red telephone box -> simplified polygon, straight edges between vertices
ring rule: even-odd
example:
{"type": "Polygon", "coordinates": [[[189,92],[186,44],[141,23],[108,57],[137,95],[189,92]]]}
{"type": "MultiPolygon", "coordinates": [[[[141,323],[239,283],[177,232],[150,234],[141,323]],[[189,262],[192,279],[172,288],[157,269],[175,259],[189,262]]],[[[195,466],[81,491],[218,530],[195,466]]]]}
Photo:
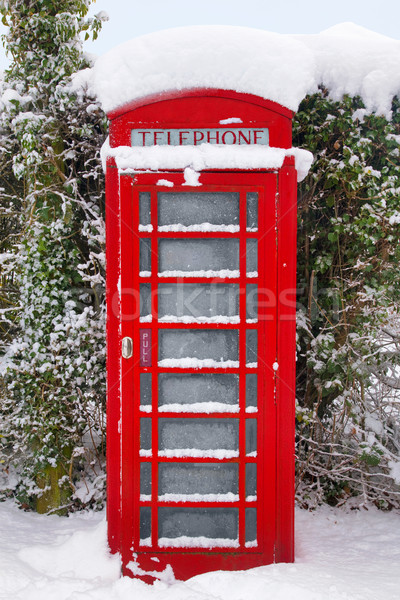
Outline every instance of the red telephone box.
{"type": "Polygon", "coordinates": [[[109,541],[112,551],[121,553],[124,573],[149,581],[167,576],[173,570],[176,579],[185,579],[202,572],[220,569],[244,569],[274,562],[294,561],[294,442],[296,214],[296,168],[289,150],[281,150],[278,167],[274,148],[291,149],[291,112],[278,104],[248,94],[208,89],[172,93],[137,101],[111,113],[110,146],[107,163],[108,422],[108,509],[109,541]]]}

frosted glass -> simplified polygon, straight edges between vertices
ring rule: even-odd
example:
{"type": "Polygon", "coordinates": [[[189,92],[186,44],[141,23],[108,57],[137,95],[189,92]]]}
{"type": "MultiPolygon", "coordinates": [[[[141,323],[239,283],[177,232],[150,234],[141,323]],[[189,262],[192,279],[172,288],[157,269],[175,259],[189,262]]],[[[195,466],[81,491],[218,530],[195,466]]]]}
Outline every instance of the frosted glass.
{"type": "Polygon", "coordinates": [[[257,508],[245,508],[245,543],[256,541],[257,539],[257,508]]]}
{"type": "Polygon", "coordinates": [[[246,408],[257,408],[258,402],[257,403],[258,398],[257,389],[257,374],[246,374],[246,408]]]}
{"type": "Polygon", "coordinates": [[[144,271],[151,272],[151,239],[141,238],[140,241],[140,271],[144,271]]]}
{"type": "Polygon", "coordinates": [[[201,359],[212,359],[216,361],[238,360],[238,332],[235,330],[211,330],[207,329],[197,330],[168,329],[159,331],[159,360],[173,358],[177,359],[187,357],[201,359]]]}
{"type": "Polygon", "coordinates": [[[231,317],[239,315],[239,285],[235,284],[201,284],[179,283],[177,284],[160,284],[158,287],[158,303],[159,319],[168,315],[179,317],[185,316],[194,320],[201,318],[211,318],[217,316],[231,317]]]}
{"type": "Polygon", "coordinates": [[[148,418],[140,418],[140,448],[144,450],[151,450],[151,445],[152,439],[151,430],[152,420],[148,418]]]}
{"type": "Polygon", "coordinates": [[[258,249],[257,245],[258,243],[256,239],[248,239],[246,242],[246,273],[254,272],[258,272],[258,249]]]}
{"type": "Polygon", "coordinates": [[[247,463],[246,466],[246,476],[245,483],[246,493],[246,497],[251,496],[257,496],[257,465],[254,463],[247,463]]]}
{"type": "Polygon", "coordinates": [[[145,283],[140,285],[140,317],[151,316],[151,284],[145,283]]]}
{"type": "Polygon", "coordinates": [[[217,239],[215,238],[207,239],[184,238],[186,239],[159,239],[159,271],[177,271],[190,272],[204,271],[239,270],[239,239],[217,239]]]}
{"type": "Polygon", "coordinates": [[[258,193],[247,193],[247,229],[258,229],[258,193]]]}
{"type": "Polygon", "coordinates": [[[258,334],[257,330],[246,330],[246,364],[253,363],[257,363],[257,350],[258,352],[257,345],[258,347],[257,340],[258,334]]]}
{"type": "Polygon", "coordinates": [[[147,495],[147,496],[151,495],[151,469],[152,467],[150,463],[140,463],[140,494],[143,495],[147,495]]]}
{"type": "Polygon", "coordinates": [[[257,451],[257,419],[246,419],[246,455],[252,454],[257,451]]]}
{"type": "Polygon", "coordinates": [[[166,373],[159,375],[159,406],[171,404],[178,404],[184,405],[191,404],[216,402],[234,406],[238,406],[239,390],[239,380],[238,375],[230,374],[180,374],[178,375],[166,373]]]}
{"type": "Polygon", "coordinates": [[[140,406],[151,406],[152,402],[152,377],[151,373],[140,373],[140,406]]]}
{"type": "Polygon", "coordinates": [[[228,494],[226,493],[238,494],[238,464],[210,464],[192,463],[170,464],[161,463],[159,466],[159,485],[158,489],[159,495],[166,494],[228,494]]]}
{"type": "Polygon", "coordinates": [[[238,450],[238,440],[239,424],[237,419],[214,419],[210,418],[204,419],[161,419],[159,421],[159,450],[180,449],[213,450],[238,450]]]}
{"type": "Polygon", "coordinates": [[[140,540],[146,540],[151,537],[151,507],[140,507],[140,540]]]}
{"type": "Polygon", "coordinates": [[[151,198],[149,192],[140,192],[139,195],[139,223],[142,225],[151,225],[151,198]]]}
{"type": "Polygon", "coordinates": [[[209,223],[217,225],[239,225],[239,193],[222,192],[212,193],[208,192],[188,193],[164,192],[158,194],[158,222],[159,226],[175,224],[180,224],[187,226],[196,224],[209,223]]]}
{"type": "Polygon", "coordinates": [[[219,538],[235,540],[238,538],[238,508],[201,508],[163,507],[158,509],[159,538],[174,538],[182,536],[194,537],[219,538]]]}
{"type": "Polygon", "coordinates": [[[257,320],[258,318],[258,284],[246,284],[246,319],[257,320]]]}

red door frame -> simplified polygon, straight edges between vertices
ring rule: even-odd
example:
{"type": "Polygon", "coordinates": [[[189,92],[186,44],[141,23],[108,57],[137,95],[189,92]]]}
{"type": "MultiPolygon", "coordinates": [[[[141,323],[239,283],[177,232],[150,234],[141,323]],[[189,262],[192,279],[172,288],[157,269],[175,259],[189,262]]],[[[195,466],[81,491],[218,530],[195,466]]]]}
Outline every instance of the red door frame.
{"type": "MultiPolygon", "coordinates": [[[[282,168],[274,172],[277,179],[275,200],[276,248],[276,362],[279,366],[275,373],[275,417],[276,442],[272,450],[275,454],[275,488],[269,496],[275,512],[273,553],[258,563],[277,562],[291,562],[294,558],[294,425],[295,389],[295,313],[297,208],[296,203],[296,173],[293,159],[287,157],[282,168]]],[[[128,543],[130,537],[124,538],[126,529],[133,530],[135,518],[129,508],[130,499],[134,493],[133,481],[123,476],[132,461],[129,443],[121,430],[121,419],[130,409],[122,405],[122,373],[121,344],[127,323],[122,319],[121,304],[121,230],[125,225],[121,219],[122,201],[132,195],[132,176],[120,175],[113,159],[108,157],[106,177],[107,332],[107,371],[108,383],[107,404],[108,536],[111,552],[123,552],[125,565],[129,560],[128,543]]],[[[131,129],[135,127],[154,129],[183,128],[217,128],[229,117],[239,117],[240,127],[268,127],[270,134],[270,146],[291,148],[291,124],[292,112],[275,103],[250,94],[240,93],[230,90],[200,90],[174,91],[137,100],[122,107],[110,114],[110,147],[131,145],[131,129]]],[[[215,553],[208,562],[201,551],[193,554],[202,558],[204,568],[192,570],[192,575],[205,570],[243,568],[254,566],[255,551],[238,554],[236,550],[221,554],[217,565],[215,553]]],[[[217,176],[219,184],[229,186],[234,178],[238,186],[257,185],[272,171],[222,172],[216,173],[201,173],[200,180],[203,184],[217,176]]],[[[183,173],[149,174],[136,175],[135,185],[152,185],[160,178],[173,179],[179,184],[183,183],[183,173]]],[[[181,566],[175,561],[176,574],[184,579],[190,576],[187,566],[190,553],[183,557],[181,566]]],[[[150,560],[146,564],[145,554],[140,562],[146,570],[154,570],[157,563],[150,560]]],[[[129,309],[129,299],[124,297],[124,311],[129,309]]],[[[228,129],[236,127],[229,123],[228,129]]]]}
{"type": "MultiPolygon", "coordinates": [[[[267,173],[202,173],[201,178],[204,187],[216,183],[224,188],[235,185],[244,190],[250,186],[269,186],[270,213],[266,219],[273,230],[273,245],[268,249],[274,252],[273,261],[277,303],[265,308],[272,320],[260,322],[259,345],[271,337],[271,328],[267,336],[264,330],[265,326],[274,327],[273,335],[277,342],[272,354],[268,358],[268,364],[279,363],[279,369],[274,372],[275,382],[273,400],[268,412],[273,433],[265,434],[260,426],[258,434],[258,448],[266,454],[258,457],[259,464],[270,465],[270,472],[262,476],[258,473],[259,481],[269,481],[268,494],[264,493],[263,514],[259,528],[265,531],[265,513],[269,514],[270,522],[263,550],[250,548],[243,552],[233,549],[229,552],[217,550],[205,554],[198,549],[179,551],[141,552],[139,566],[144,571],[162,571],[166,564],[172,564],[177,577],[185,579],[200,572],[218,569],[241,569],[277,561],[293,561],[293,515],[294,405],[293,378],[294,356],[294,299],[290,295],[295,287],[295,259],[296,203],[295,171],[289,159],[278,174],[267,173]],[[196,561],[187,560],[191,554],[196,555],[196,561]],[[275,219],[278,224],[275,235],[275,219]],[[151,560],[156,557],[160,563],[151,560]]],[[[109,443],[116,453],[109,460],[109,499],[108,508],[111,549],[122,551],[124,567],[133,559],[131,551],[133,532],[139,520],[131,506],[139,507],[139,488],[133,484],[138,480],[138,461],[132,460],[132,447],[135,455],[139,455],[139,431],[123,424],[134,422],[135,411],[131,403],[123,401],[122,406],[122,432],[116,432],[117,424],[114,411],[109,418],[109,443]],[[122,501],[117,492],[122,483],[122,501]],[[122,467],[122,481],[116,474],[122,467]]],[[[132,227],[127,216],[127,200],[131,202],[134,188],[141,186],[160,191],[160,187],[153,186],[157,180],[164,178],[174,181],[175,185],[184,183],[182,173],[137,174],[134,185],[132,176],[118,176],[117,170],[109,166],[109,186],[114,185],[114,199],[118,178],[121,203],[121,248],[122,278],[119,288],[139,289],[139,278],[126,280],[125,276],[138,253],[135,243],[130,244],[124,239],[132,239],[132,227]]],[[[121,339],[126,335],[136,338],[134,354],[136,350],[138,321],[125,320],[123,316],[135,311],[133,294],[123,294],[121,309],[116,270],[108,275],[114,285],[114,296],[109,317],[109,363],[119,356],[121,339]],[[117,352],[110,353],[110,344],[117,352]],[[114,328],[118,320],[120,328],[114,328]]],[[[118,374],[122,381],[123,397],[132,395],[138,384],[125,373],[128,361],[119,359],[118,374]]],[[[116,410],[121,398],[116,376],[108,382],[114,386],[114,393],[109,394],[109,402],[116,410]]],[[[265,273],[263,262],[266,252],[259,251],[259,273],[265,273]]],[[[108,255],[108,261],[118,258],[115,246],[113,256],[108,255]]],[[[154,320],[144,327],[156,328],[154,320]]],[[[266,225],[259,223],[259,231],[267,229],[266,225]]],[[[154,354],[153,365],[158,360],[154,354]]],[[[153,437],[153,449],[157,442],[153,437]]],[[[178,237],[175,232],[169,237],[178,237]]],[[[208,237],[220,236],[214,233],[208,237]]],[[[192,189],[185,186],[184,191],[192,189]]]]}

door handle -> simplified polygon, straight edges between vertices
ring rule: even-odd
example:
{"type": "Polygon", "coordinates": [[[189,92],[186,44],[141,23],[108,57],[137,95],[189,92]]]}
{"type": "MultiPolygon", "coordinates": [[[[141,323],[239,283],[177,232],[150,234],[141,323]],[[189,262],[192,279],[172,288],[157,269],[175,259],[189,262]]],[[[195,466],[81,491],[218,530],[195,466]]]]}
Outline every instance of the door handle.
{"type": "Polygon", "coordinates": [[[127,359],[133,356],[133,341],[131,337],[124,337],[122,340],[122,357],[127,359]]]}

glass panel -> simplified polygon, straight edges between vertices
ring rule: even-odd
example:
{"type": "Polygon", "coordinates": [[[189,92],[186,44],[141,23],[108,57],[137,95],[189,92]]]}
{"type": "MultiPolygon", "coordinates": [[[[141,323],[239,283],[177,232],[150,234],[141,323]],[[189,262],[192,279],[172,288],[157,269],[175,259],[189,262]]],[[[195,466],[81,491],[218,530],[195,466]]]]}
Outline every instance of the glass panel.
{"type": "Polygon", "coordinates": [[[151,310],[151,284],[145,283],[140,285],[140,313],[141,321],[150,320],[152,315],[151,310]]]}
{"type": "MultiPolygon", "coordinates": [[[[193,192],[188,193],[164,192],[158,194],[158,211],[159,225],[160,229],[181,230],[187,227],[194,231],[196,225],[207,224],[218,226],[213,228],[206,228],[209,230],[220,230],[222,225],[234,225],[238,231],[239,221],[239,193],[220,192],[216,193],[202,192],[195,193],[193,192]],[[180,225],[180,227],[170,227],[174,225],[180,225]]],[[[205,228],[198,227],[200,230],[205,228]]]]}
{"type": "Polygon", "coordinates": [[[249,502],[249,500],[255,500],[257,495],[257,465],[254,463],[247,463],[246,466],[246,478],[245,482],[246,486],[246,498],[249,502]]]}
{"type": "Polygon", "coordinates": [[[216,273],[223,277],[237,277],[239,273],[239,239],[200,239],[189,238],[185,239],[159,239],[159,270],[165,277],[167,273],[173,276],[195,276],[214,277],[216,273]]]}
{"type": "Polygon", "coordinates": [[[238,411],[239,407],[239,375],[231,374],[168,374],[159,374],[159,411],[170,410],[191,412],[238,411]]]}
{"type": "Polygon", "coordinates": [[[140,496],[141,500],[151,500],[151,463],[140,463],[140,496]]]}
{"type": "Polygon", "coordinates": [[[140,273],[151,273],[151,240],[143,238],[140,241],[140,260],[139,258],[140,266],[140,273]]]}
{"type": "Polygon", "coordinates": [[[139,221],[140,225],[148,227],[151,223],[151,198],[149,192],[140,192],[139,195],[139,221]]]}
{"type": "Polygon", "coordinates": [[[203,508],[163,507],[158,509],[159,539],[159,546],[166,546],[197,547],[228,546],[237,545],[238,533],[238,508],[203,508]]]}
{"type": "Polygon", "coordinates": [[[141,545],[151,545],[151,507],[140,507],[140,541],[141,545]]]}
{"type": "Polygon", "coordinates": [[[210,464],[192,463],[170,464],[160,463],[159,468],[159,488],[158,486],[159,497],[168,496],[160,499],[172,501],[234,501],[238,500],[238,464],[210,464]]]}
{"type": "Polygon", "coordinates": [[[258,284],[246,284],[246,320],[254,321],[258,320],[258,284]]]}
{"type": "Polygon", "coordinates": [[[235,330],[181,330],[171,329],[167,330],[159,331],[159,365],[165,367],[180,367],[185,368],[212,367],[238,367],[238,332],[235,330]]]}
{"type": "Polygon", "coordinates": [[[247,193],[247,230],[253,230],[257,231],[258,227],[258,193],[247,193]]]}
{"type": "Polygon", "coordinates": [[[248,239],[246,242],[246,270],[247,274],[252,274],[250,275],[256,276],[254,275],[258,270],[258,241],[255,239],[248,239]]]}
{"type": "Polygon", "coordinates": [[[145,410],[147,412],[151,412],[152,402],[152,373],[140,373],[140,404],[141,410],[145,410]]]}
{"type": "Polygon", "coordinates": [[[246,456],[257,456],[257,419],[246,419],[246,456]]]}
{"type": "Polygon", "coordinates": [[[237,456],[239,423],[237,419],[170,419],[160,418],[159,423],[159,454],[167,456],[218,457],[225,458],[237,456]]]}
{"type": "Polygon", "coordinates": [[[245,508],[245,538],[246,546],[255,545],[254,543],[257,542],[257,508],[245,508]]]}
{"type": "Polygon", "coordinates": [[[257,374],[246,374],[246,412],[256,412],[258,404],[257,379],[257,374]]]}
{"type": "Polygon", "coordinates": [[[149,418],[140,418],[140,446],[141,450],[146,452],[141,452],[142,455],[148,454],[151,450],[152,444],[152,430],[151,432],[152,420],[149,418]]]}
{"type": "Polygon", "coordinates": [[[173,322],[179,319],[185,322],[207,321],[214,322],[239,322],[239,284],[201,284],[180,283],[176,284],[159,284],[158,289],[158,302],[159,317],[167,321],[173,322]]]}
{"type": "Polygon", "coordinates": [[[257,330],[246,330],[246,365],[249,366],[253,366],[253,367],[257,366],[257,351],[258,353],[257,344],[257,330]]]}

